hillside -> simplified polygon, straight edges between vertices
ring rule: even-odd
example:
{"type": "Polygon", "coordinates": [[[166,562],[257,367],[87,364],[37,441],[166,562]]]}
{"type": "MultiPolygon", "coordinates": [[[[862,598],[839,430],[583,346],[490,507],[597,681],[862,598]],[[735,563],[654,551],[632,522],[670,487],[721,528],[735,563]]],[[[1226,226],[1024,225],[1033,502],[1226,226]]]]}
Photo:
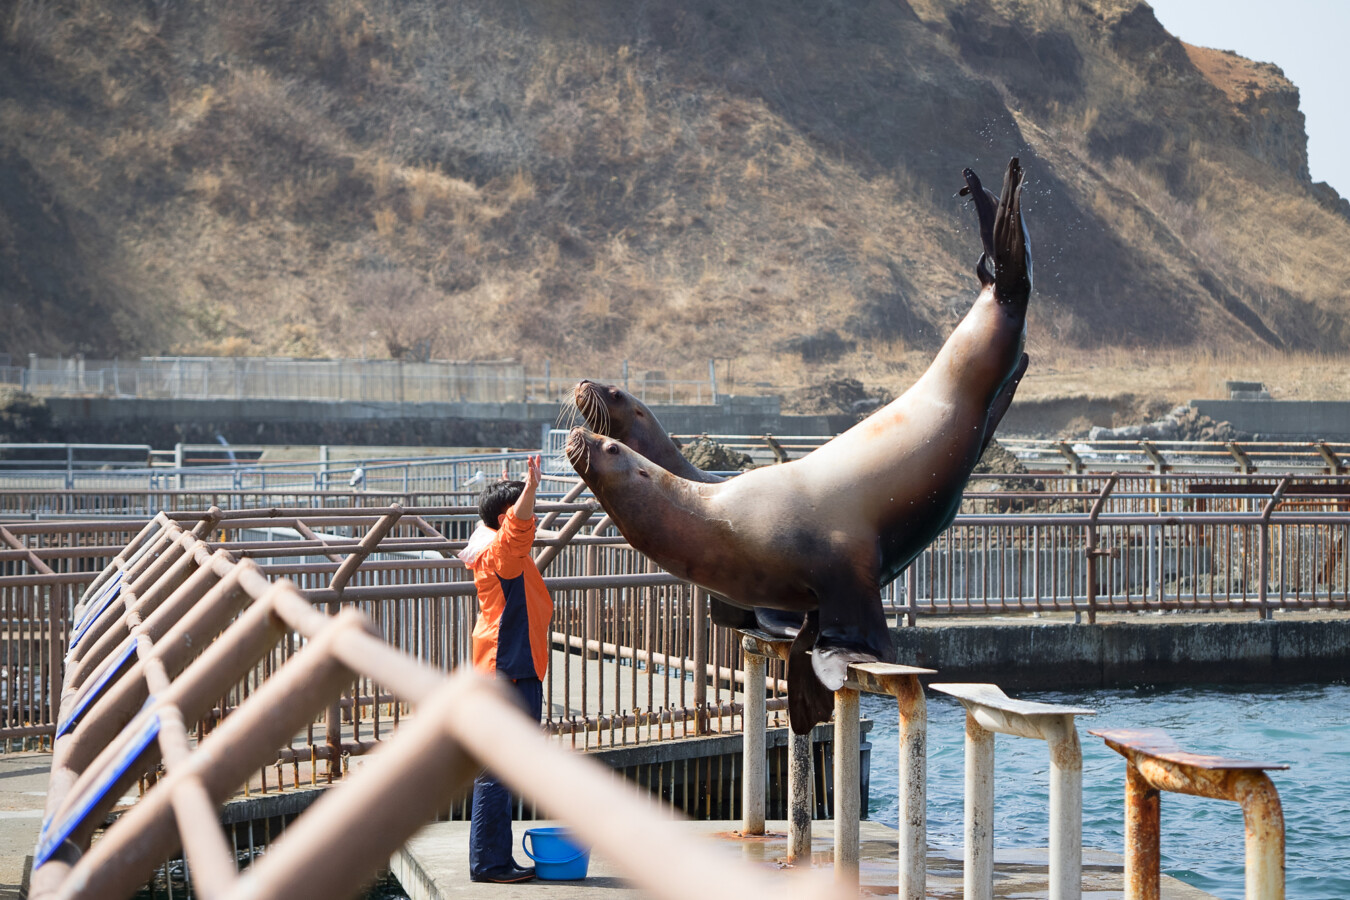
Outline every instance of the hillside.
{"type": "Polygon", "coordinates": [[[1108,348],[1153,348],[1182,354],[1337,353],[1350,347],[1350,275],[1335,252],[1350,243],[1350,204],[1309,179],[1298,91],[1275,67],[1182,43],[1163,31],[1146,4],[1121,0],[923,0],[818,4],[495,0],[240,0],[226,4],[5,0],[0,6],[0,353],[359,355],[367,344],[381,355],[552,360],[556,371],[613,371],[617,358],[675,377],[705,373],[707,357],[729,358],[742,378],[790,386],[847,374],[896,390],[914,376],[974,297],[975,217],[953,197],[966,164],[995,182],[1008,156],[1018,154],[1031,175],[1025,205],[1035,245],[1037,286],[1028,328],[1033,365],[1108,348]]]}

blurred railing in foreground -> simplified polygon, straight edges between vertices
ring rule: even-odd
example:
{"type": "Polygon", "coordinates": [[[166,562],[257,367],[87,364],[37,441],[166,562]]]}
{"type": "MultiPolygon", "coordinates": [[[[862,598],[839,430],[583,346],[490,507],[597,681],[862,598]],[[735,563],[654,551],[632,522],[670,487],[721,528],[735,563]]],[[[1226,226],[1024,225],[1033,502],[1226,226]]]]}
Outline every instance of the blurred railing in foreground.
{"type": "MultiPolygon", "coordinates": [[[[572,826],[583,841],[613,861],[642,891],[656,897],[709,896],[841,896],[825,878],[803,873],[785,882],[695,840],[633,787],[622,787],[607,771],[566,751],[517,710],[502,686],[469,670],[452,678],[379,639],[379,626],[354,609],[338,609],[354,571],[394,532],[406,513],[395,506],[370,525],[358,543],[324,541],[351,550],[330,581],[329,616],[289,581],[271,581],[254,561],[206,541],[222,523],[214,509],[187,529],[161,515],[146,525],[95,578],[74,610],[49,787],[29,897],[128,898],[180,847],[196,893],[204,897],[353,896],[406,839],[467,791],[480,766],[490,766],[508,786],[572,826]],[[249,852],[241,874],[238,835],[217,823],[216,808],[242,787],[247,794],[255,772],[272,766],[278,745],[324,721],[327,783],[340,781],[317,814],[304,812],[260,858],[249,852]],[[341,729],[342,702],[353,684],[379,685],[374,706],[415,707],[417,715],[379,746],[378,764],[343,771],[348,751],[341,729]],[[108,816],[139,783],[140,795],[107,827],[108,816]],[[667,862],[672,856],[691,870],[672,880],[667,862]],[[221,696],[240,697],[227,716],[221,696]],[[333,854],[334,835],[341,836],[341,853],[333,854]]],[[[311,743],[308,775],[317,782],[319,764],[311,743]]],[[[590,508],[581,506],[571,521],[583,521],[590,508]]]]}

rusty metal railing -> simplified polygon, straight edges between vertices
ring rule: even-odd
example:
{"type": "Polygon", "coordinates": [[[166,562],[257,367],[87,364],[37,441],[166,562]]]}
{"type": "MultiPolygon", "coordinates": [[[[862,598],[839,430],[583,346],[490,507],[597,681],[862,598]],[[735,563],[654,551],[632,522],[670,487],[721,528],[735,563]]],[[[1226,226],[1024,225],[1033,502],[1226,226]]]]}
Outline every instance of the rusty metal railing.
{"type": "MultiPolygon", "coordinates": [[[[834,726],[834,876],[837,883],[856,891],[859,883],[861,798],[860,793],[859,695],[864,692],[893,696],[897,701],[899,728],[898,896],[904,900],[922,900],[926,895],[926,833],[927,712],[919,675],[934,674],[934,670],[886,663],[850,664],[844,686],[835,693],[834,726]]],[[[810,788],[810,734],[789,736],[789,816],[788,861],[808,858],[811,846],[810,788]]],[[[764,728],[747,723],[743,745],[744,835],[764,834],[763,802],[765,751],[764,728]]],[[[740,632],[747,659],[748,683],[756,683],[767,658],[785,659],[792,643],[757,632],[740,632]]],[[[747,690],[747,706],[753,706],[746,723],[762,722],[763,693],[747,690]]]]}
{"type": "MultiPolygon", "coordinates": [[[[712,897],[759,896],[768,891],[817,896],[831,893],[827,882],[778,883],[751,867],[737,866],[687,835],[601,769],[561,749],[515,709],[501,686],[468,670],[451,678],[386,644],[371,621],[352,608],[328,617],[288,581],[270,582],[255,563],[204,541],[221,523],[215,510],[190,531],[162,518],[149,523],[91,586],[76,611],[48,795],[30,895],[36,898],[128,897],[181,845],[197,893],[204,897],[351,896],[416,829],[466,790],[481,765],[490,765],[508,785],[566,822],[652,896],[683,897],[692,889],[712,897]],[[216,821],[215,808],[275,758],[276,747],[335,705],[355,677],[383,685],[401,702],[416,705],[418,715],[325,802],[320,816],[305,813],[246,873],[236,872],[236,851],[216,821]],[[206,732],[193,735],[190,723],[205,720],[217,698],[286,644],[298,648],[263,676],[236,709],[206,732]],[[149,775],[153,784],[105,830],[102,825],[122,794],[149,775]],[[696,870],[671,880],[662,862],[674,855],[696,870]],[[332,834],[343,834],[343,854],[331,854],[332,834]]],[[[328,755],[327,778],[341,780],[340,758],[328,755]]],[[[395,510],[386,513],[381,529],[392,531],[395,510]]]]}
{"type": "MultiPolygon", "coordinates": [[[[906,616],[1063,611],[1081,615],[1174,609],[1240,611],[1267,617],[1279,609],[1350,609],[1350,510],[1306,507],[1307,500],[1275,485],[1251,512],[1190,511],[1164,515],[1102,512],[1115,493],[1102,491],[1082,513],[961,515],[882,596],[889,611],[906,616]]],[[[742,712],[737,694],[745,677],[740,640],[707,623],[703,598],[689,586],[656,569],[608,528],[597,532],[588,520],[565,539],[541,537],[539,553],[554,555],[547,575],[555,597],[555,667],[546,689],[551,728],[575,735],[583,748],[730,728],[742,712]]],[[[343,559],[390,507],[224,509],[206,544],[256,561],[268,578],[290,578],[320,601],[353,604],[377,622],[392,644],[447,671],[467,658],[468,636],[475,612],[473,587],[455,555],[472,527],[473,506],[408,507],[398,527],[353,574],[340,595],[329,586],[343,559]]],[[[74,600],[144,523],[119,519],[94,523],[24,522],[0,526],[0,665],[5,667],[0,739],[50,735],[55,724],[52,699],[74,600]]],[[[403,714],[370,684],[357,685],[345,711],[375,740],[386,724],[403,714]]],[[[196,528],[202,512],[162,512],[157,520],[196,528]]],[[[586,504],[576,499],[546,508],[571,518],[586,504]]],[[[248,688],[242,684],[217,711],[224,716],[248,688]]],[[[774,660],[767,679],[782,681],[782,664],[774,660]]],[[[781,708],[782,692],[771,698],[770,712],[781,708]]]]}
{"type": "Polygon", "coordinates": [[[1125,900],[1157,900],[1160,896],[1160,794],[1167,791],[1237,802],[1242,808],[1245,826],[1245,895],[1248,900],[1283,900],[1285,893],[1285,835],[1282,809],[1277,790],[1264,771],[1287,769],[1285,764],[1229,759],[1183,751],[1165,731],[1153,729],[1090,730],[1126,758],[1125,809],[1125,900]]]}

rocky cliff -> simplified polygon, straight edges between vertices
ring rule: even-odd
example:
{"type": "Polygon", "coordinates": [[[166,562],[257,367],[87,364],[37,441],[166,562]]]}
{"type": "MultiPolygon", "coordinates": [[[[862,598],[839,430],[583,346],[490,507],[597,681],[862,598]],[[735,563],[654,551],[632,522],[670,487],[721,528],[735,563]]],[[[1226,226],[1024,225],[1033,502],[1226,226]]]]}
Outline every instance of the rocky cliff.
{"type": "Polygon", "coordinates": [[[1328,187],[1310,182],[1297,89],[1275,67],[1183,43],[1164,31],[1146,4],[1129,0],[933,0],[796,4],[699,0],[490,0],[240,0],[227,4],[4,0],[0,15],[0,352],[354,354],[369,348],[396,356],[551,358],[571,372],[621,357],[674,376],[721,356],[778,384],[802,383],[826,368],[897,384],[938,344],[975,296],[973,214],[952,197],[968,164],[995,182],[1008,156],[1020,155],[1031,176],[1026,205],[1035,243],[1037,288],[1030,324],[1034,353],[1108,345],[1346,350],[1350,275],[1335,262],[1350,236],[1350,207],[1328,187]]]}

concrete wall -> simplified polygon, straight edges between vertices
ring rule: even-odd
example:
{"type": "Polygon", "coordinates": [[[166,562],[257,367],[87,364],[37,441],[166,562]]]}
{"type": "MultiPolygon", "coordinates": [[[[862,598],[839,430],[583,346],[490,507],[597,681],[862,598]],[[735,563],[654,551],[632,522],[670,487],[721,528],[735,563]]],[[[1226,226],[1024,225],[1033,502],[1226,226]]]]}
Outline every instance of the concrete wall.
{"type": "MultiPolygon", "coordinates": [[[[539,447],[542,430],[557,423],[561,409],[557,403],[395,403],[306,401],[142,400],[99,398],[51,398],[46,401],[60,440],[93,443],[146,443],[163,448],[177,442],[214,442],[217,433],[236,444],[267,443],[539,447]]],[[[777,397],[724,397],[717,405],[652,407],[666,429],[678,433],[743,434],[832,434],[853,424],[852,416],[784,416],[777,397]]]]}
{"type": "Polygon", "coordinates": [[[936,680],[993,682],[1007,689],[1115,686],[1137,684],[1322,682],[1350,678],[1350,618],[1325,620],[1152,623],[993,625],[928,626],[896,629],[899,661],[939,670],[936,680]]]}
{"type": "Polygon", "coordinates": [[[1311,440],[1320,439],[1337,441],[1350,440],[1350,402],[1330,401],[1209,400],[1191,400],[1191,406],[1216,421],[1227,421],[1239,430],[1266,438],[1311,440]]]}

